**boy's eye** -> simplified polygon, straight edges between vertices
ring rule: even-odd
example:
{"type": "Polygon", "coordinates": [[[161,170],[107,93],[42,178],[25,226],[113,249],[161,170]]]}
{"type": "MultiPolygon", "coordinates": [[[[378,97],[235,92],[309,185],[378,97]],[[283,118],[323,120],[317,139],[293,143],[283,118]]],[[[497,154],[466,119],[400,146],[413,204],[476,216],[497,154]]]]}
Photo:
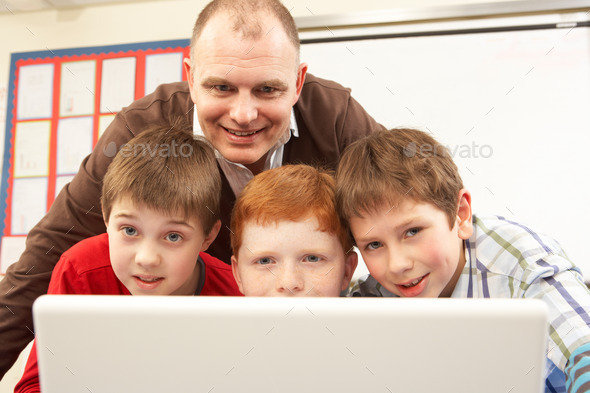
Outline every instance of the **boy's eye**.
{"type": "Polygon", "coordinates": [[[309,255],[305,257],[304,260],[308,262],[317,262],[321,261],[321,257],[314,255],[309,255]]]}
{"type": "Polygon", "coordinates": [[[125,235],[128,236],[134,236],[137,234],[137,230],[135,228],[131,227],[123,227],[122,229],[125,235]]]}
{"type": "Polygon", "coordinates": [[[406,232],[406,236],[408,237],[412,237],[419,233],[421,229],[419,228],[412,228],[406,232]]]}
{"type": "Polygon", "coordinates": [[[172,242],[177,242],[181,240],[182,240],[182,236],[180,234],[176,233],[171,233],[166,236],[166,239],[172,242]]]}
{"type": "Polygon", "coordinates": [[[214,86],[215,89],[221,92],[226,92],[230,90],[230,87],[227,85],[218,85],[214,86]]]}
{"type": "Polygon", "coordinates": [[[256,261],[257,264],[263,265],[267,265],[271,263],[273,261],[269,258],[267,256],[256,261]]]}
{"type": "Polygon", "coordinates": [[[374,241],[367,244],[366,249],[370,250],[374,250],[379,248],[382,247],[382,243],[377,241],[374,241]]]}

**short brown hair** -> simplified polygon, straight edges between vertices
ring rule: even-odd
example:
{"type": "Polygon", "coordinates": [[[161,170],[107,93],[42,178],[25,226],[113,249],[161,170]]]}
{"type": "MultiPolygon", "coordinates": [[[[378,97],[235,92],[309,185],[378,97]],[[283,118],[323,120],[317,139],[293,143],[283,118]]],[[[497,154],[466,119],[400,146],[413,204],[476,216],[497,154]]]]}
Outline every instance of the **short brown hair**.
{"type": "Polygon", "coordinates": [[[242,237],[245,226],[252,222],[263,225],[280,221],[298,221],[313,217],[317,219],[320,231],[335,235],[341,243],[345,255],[352,249],[352,240],[343,222],[338,215],[335,204],[335,182],[333,177],[326,171],[307,165],[286,165],[281,167],[265,171],[254,177],[246,186],[240,195],[232,211],[231,224],[231,244],[234,255],[237,255],[242,243],[242,237]]]}
{"type": "Polygon", "coordinates": [[[204,232],[208,234],[219,217],[221,182],[214,152],[207,141],[193,136],[191,127],[177,121],[171,126],[155,126],[137,135],[121,148],[109,166],[103,181],[101,202],[105,220],[108,220],[113,204],[122,198],[128,198],[135,203],[140,203],[164,213],[182,213],[187,217],[198,216],[204,232]]]}
{"type": "Polygon", "coordinates": [[[384,204],[394,206],[406,198],[419,202],[431,203],[446,214],[452,229],[456,220],[458,197],[459,192],[464,186],[457,168],[447,148],[426,133],[415,129],[393,129],[388,131],[377,132],[353,143],[344,151],[337,169],[336,199],[340,214],[347,219],[354,216],[362,217],[363,212],[373,212],[384,204]]]}
{"type": "Polygon", "coordinates": [[[213,0],[201,11],[195,23],[191,40],[191,57],[194,46],[208,21],[213,17],[223,12],[229,14],[232,19],[232,24],[227,27],[236,32],[240,32],[245,38],[259,38],[266,34],[258,17],[265,12],[277,18],[297,52],[297,58],[299,58],[300,42],[297,27],[293,18],[288,9],[278,0],[213,0]]]}

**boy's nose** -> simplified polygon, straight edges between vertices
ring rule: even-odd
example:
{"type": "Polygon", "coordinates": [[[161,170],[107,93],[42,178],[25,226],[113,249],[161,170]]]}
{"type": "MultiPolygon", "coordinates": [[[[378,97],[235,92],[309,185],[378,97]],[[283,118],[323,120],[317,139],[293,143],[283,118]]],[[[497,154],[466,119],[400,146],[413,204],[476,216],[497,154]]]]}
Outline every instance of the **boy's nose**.
{"type": "Polygon", "coordinates": [[[277,276],[277,291],[280,295],[285,296],[301,296],[303,291],[305,287],[305,281],[303,275],[296,266],[282,266],[282,268],[277,270],[276,274],[277,276]]]}
{"type": "Polygon", "coordinates": [[[160,256],[157,250],[157,247],[149,241],[144,241],[137,247],[135,258],[135,262],[139,265],[145,267],[152,267],[160,265],[160,256]]]}
{"type": "Polygon", "coordinates": [[[258,114],[255,98],[253,98],[249,92],[244,93],[240,92],[235,99],[233,103],[232,107],[230,111],[230,116],[239,126],[246,127],[253,121],[257,118],[258,114]]]}
{"type": "Polygon", "coordinates": [[[413,263],[412,259],[405,256],[399,255],[394,255],[390,252],[389,259],[388,268],[390,273],[393,274],[399,275],[413,268],[413,263]]]}

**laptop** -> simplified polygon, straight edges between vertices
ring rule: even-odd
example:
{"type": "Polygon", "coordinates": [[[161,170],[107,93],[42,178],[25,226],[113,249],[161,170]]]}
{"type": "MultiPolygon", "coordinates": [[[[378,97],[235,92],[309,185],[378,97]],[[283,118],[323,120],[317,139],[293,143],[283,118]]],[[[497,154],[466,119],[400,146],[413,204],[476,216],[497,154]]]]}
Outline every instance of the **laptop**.
{"type": "Polygon", "coordinates": [[[488,299],[310,298],[164,297],[46,295],[39,298],[33,306],[42,392],[47,393],[88,392],[92,393],[173,392],[233,393],[244,392],[320,392],[357,393],[361,392],[538,393],[543,390],[548,322],[546,305],[541,300],[488,299]]]}

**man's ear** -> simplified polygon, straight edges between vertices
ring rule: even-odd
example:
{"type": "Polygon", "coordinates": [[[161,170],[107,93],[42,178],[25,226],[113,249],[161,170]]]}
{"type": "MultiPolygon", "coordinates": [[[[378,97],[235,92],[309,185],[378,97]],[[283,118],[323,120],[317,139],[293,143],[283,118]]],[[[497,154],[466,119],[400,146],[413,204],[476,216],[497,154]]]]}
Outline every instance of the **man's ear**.
{"type": "Polygon", "coordinates": [[[189,86],[190,95],[193,102],[194,103],[196,103],[196,90],[197,86],[195,86],[194,71],[191,58],[184,58],[183,63],[187,78],[187,79],[189,86]]]}
{"type": "Polygon", "coordinates": [[[243,295],[244,293],[242,283],[238,268],[238,263],[237,259],[234,254],[233,256],[232,254],[231,261],[232,271],[239,290],[243,295]]]}
{"type": "Polygon", "coordinates": [[[456,224],[458,228],[458,235],[460,239],[466,240],[470,238],[473,233],[472,213],[471,204],[471,196],[468,190],[464,189],[460,189],[458,196],[458,200],[457,215],[456,224]]]}
{"type": "Polygon", "coordinates": [[[345,256],[345,272],[342,283],[341,291],[346,290],[350,284],[354,273],[358,264],[358,256],[355,251],[351,249],[345,256]]]}
{"type": "Polygon", "coordinates": [[[296,103],[302,90],[303,84],[304,86],[305,77],[307,72],[308,66],[306,63],[301,63],[298,68],[297,70],[296,91],[296,97],[294,103],[293,101],[293,106],[296,103]]]}
{"type": "Polygon", "coordinates": [[[187,80],[189,84],[190,89],[192,90],[194,81],[193,76],[192,63],[191,59],[187,57],[188,58],[184,58],[183,63],[184,69],[186,73],[187,80]]]}
{"type": "Polygon", "coordinates": [[[207,233],[202,244],[200,251],[202,252],[206,251],[211,244],[215,239],[217,236],[221,226],[221,221],[217,220],[208,235],[207,233]]]}

